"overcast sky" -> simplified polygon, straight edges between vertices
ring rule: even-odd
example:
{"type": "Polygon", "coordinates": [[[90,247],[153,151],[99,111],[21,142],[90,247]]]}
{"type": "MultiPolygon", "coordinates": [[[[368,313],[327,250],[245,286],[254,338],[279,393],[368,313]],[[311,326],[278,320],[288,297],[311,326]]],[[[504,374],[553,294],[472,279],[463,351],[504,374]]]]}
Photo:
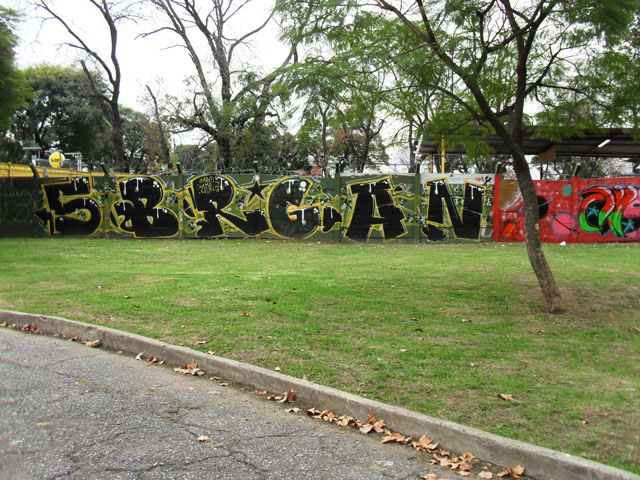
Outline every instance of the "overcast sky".
{"type": "MultiPolygon", "coordinates": [[[[118,55],[123,77],[121,104],[140,110],[144,109],[142,100],[146,84],[150,84],[155,91],[176,94],[183,92],[183,79],[196,71],[183,48],[166,48],[180,39],[168,33],[142,38],[136,38],[141,32],[150,30],[159,25],[148,18],[137,25],[132,22],[119,23],[118,55]]],[[[21,41],[16,51],[18,64],[20,68],[44,63],[70,65],[82,57],[79,51],[60,45],[71,40],[64,28],[54,20],[43,22],[28,0],[0,0],[3,5],[19,11],[24,16],[17,33],[21,41]]],[[[106,51],[108,59],[109,35],[104,20],[96,8],[84,0],[50,0],[50,4],[75,28],[79,29],[89,45],[99,51],[106,51]]],[[[280,64],[286,56],[286,49],[277,39],[277,25],[272,21],[268,28],[252,39],[252,44],[241,52],[243,60],[252,65],[271,68],[280,64]]],[[[255,0],[249,6],[241,11],[233,27],[236,33],[247,32],[262,24],[275,0],[255,0]]]]}

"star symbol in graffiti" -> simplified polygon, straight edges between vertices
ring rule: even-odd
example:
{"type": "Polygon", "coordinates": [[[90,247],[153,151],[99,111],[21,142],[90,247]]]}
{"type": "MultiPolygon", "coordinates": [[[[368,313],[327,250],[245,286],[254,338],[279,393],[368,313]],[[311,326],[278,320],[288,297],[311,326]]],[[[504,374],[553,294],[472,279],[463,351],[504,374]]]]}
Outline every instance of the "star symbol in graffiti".
{"type": "Polygon", "coordinates": [[[631,219],[623,219],[622,222],[623,230],[623,234],[627,235],[626,234],[635,230],[635,222],[631,219]]]}
{"type": "Polygon", "coordinates": [[[599,209],[594,206],[588,206],[586,212],[585,211],[586,216],[598,216],[599,210],[599,209]]]}
{"type": "Polygon", "coordinates": [[[242,187],[247,191],[251,193],[251,194],[247,202],[248,203],[255,197],[257,196],[264,200],[265,200],[264,195],[263,197],[262,190],[263,190],[269,185],[267,184],[260,184],[256,178],[253,185],[249,187],[242,187]]]}

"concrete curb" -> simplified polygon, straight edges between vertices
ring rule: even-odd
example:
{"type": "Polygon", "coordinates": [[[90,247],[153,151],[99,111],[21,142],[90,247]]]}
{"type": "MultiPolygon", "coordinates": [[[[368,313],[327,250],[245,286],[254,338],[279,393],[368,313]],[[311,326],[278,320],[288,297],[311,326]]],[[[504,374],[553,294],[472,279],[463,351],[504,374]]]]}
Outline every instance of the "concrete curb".
{"type": "Polygon", "coordinates": [[[297,398],[301,401],[319,408],[362,419],[370,412],[385,420],[390,429],[417,438],[425,434],[439,441],[442,447],[459,452],[472,451],[479,459],[499,465],[512,466],[519,464],[525,466],[527,476],[542,480],[640,480],[640,476],[598,463],[552,450],[498,436],[484,431],[431,417],[313,383],[249,364],[207,354],[106,327],[86,324],[62,318],[0,310],[0,322],[14,323],[20,326],[33,322],[43,333],[64,335],[92,341],[99,338],[105,348],[136,354],[144,351],[146,356],[155,356],[170,365],[181,367],[194,360],[207,374],[220,376],[236,383],[271,392],[282,393],[292,389],[298,392],[297,398]]]}

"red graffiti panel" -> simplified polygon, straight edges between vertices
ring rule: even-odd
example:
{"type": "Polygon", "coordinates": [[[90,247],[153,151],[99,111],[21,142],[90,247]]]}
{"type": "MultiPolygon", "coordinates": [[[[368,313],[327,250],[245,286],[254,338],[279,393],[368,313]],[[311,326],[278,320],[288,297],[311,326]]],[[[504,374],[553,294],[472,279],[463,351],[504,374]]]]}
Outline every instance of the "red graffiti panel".
{"type": "Polygon", "coordinates": [[[626,241],[640,241],[640,180],[629,178],[584,180],[577,181],[578,199],[577,208],[578,242],[588,243],[597,242],[626,241]]]}
{"type": "MultiPolygon", "coordinates": [[[[572,181],[534,181],[538,202],[541,238],[544,243],[578,243],[629,241],[640,241],[640,189],[635,178],[601,179],[576,179],[572,181]]],[[[524,214],[523,201],[516,180],[500,180],[498,225],[495,241],[524,241],[524,214]]]]}

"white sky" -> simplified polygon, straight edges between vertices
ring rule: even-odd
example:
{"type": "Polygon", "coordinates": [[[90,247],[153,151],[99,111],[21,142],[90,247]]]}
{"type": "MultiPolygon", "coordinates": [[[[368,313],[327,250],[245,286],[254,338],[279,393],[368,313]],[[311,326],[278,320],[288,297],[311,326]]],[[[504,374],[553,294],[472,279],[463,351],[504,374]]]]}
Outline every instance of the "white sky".
{"type": "MultiPolygon", "coordinates": [[[[183,90],[183,80],[196,72],[184,48],[166,48],[170,45],[179,43],[180,39],[175,34],[165,33],[144,38],[135,38],[142,32],[155,29],[159,24],[148,17],[137,25],[128,21],[119,24],[118,56],[123,77],[121,104],[144,111],[142,99],[146,92],[145,85],[149,84],[155,93],[179,95],[183,90]]],[[[83,57],[77,50],[61,45],[72,40],[63,27],[53,19],[43,23],[28,0],[1,0],[3,5],[21,12],[23,17],[17,32],[21,42],[16,50],[17,62],[20,68],[45,63],[63,65],[71,65],[83,57]]],[[[92,48],[100,52],[106,51],[105,59],[109,56],[109,36],[106,24],[95,7],[85,0],[49,0],[50,6],[75,28],[81,31],[81,35],[92,48]]],[[[272,68],[280,64],[286,56],[287,50],[277,39],[277,25],[272,21],[264,31],[252,38],[250,47],[238,52],[245,63],[264,68],[272,68]]],[[[238,14],[237,20],[233,25],[236,34],[245,33],[259,26],[266,18],[275,0],[255,0],[238,14]]],[[[204,5],[209,2],[201,0],[204,5]]]]}

